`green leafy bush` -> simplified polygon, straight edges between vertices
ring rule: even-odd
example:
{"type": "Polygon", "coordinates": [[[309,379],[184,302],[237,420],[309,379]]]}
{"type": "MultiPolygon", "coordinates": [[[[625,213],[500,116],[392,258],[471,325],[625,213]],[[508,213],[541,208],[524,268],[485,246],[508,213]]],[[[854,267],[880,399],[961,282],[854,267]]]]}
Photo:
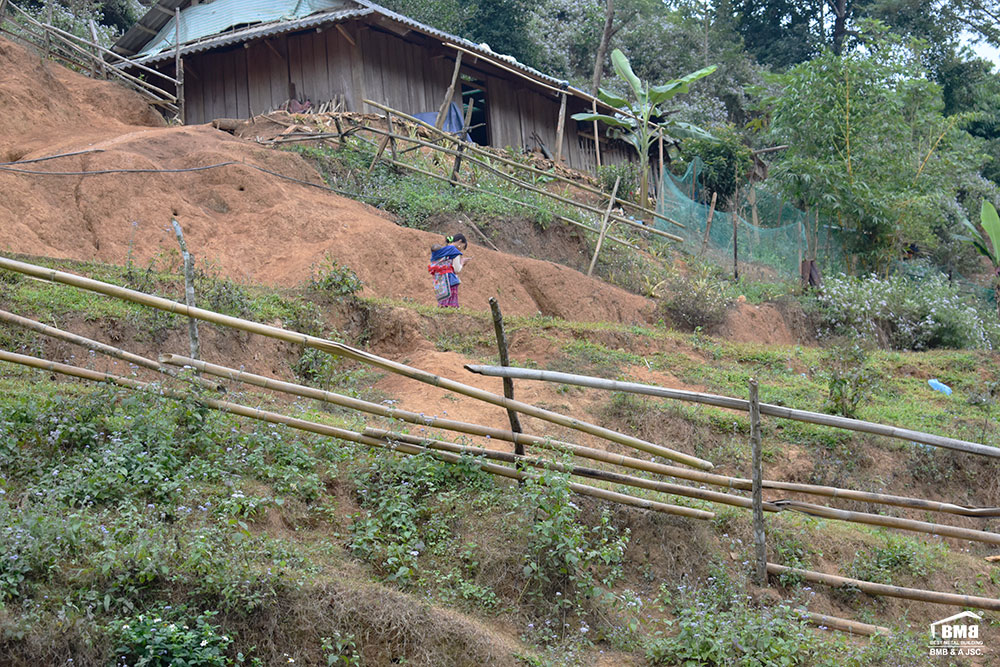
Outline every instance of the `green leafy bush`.
{"type": "Polygon", "coordinates": [[[699,328],[706,329],[719,325],[724,321],[729,304],[724,284],[714,277],[705,275],[697,276],[686,276],[678,275],[667,279],[664,283],[663,295],[660,300],[659,307],[677,325],[692,330],[699,328]]]}
{"type": "Polygon", "coordinates": [[[1000,340],[996,323],[987,320],[960,292],[958,286],[950,283],[940,273],[930,273],[918,282],[912,282],[900,276],[892,276],[886,279],[871,275],[859,278],[841,275],[829,279],[816,297],[816,305],[827,332],[873,341],[891,349],[970,348],[990,349],[1000,340]]]}
{"type": "Polygon", "coordinates": [[[739,665],[743,667],[790,667],[806,663],[814,652],[811,647],[814,640],[802,614],[783,603],[774,607],[755,609],[750,606],[734,584],[717,568],[713,568],[714,574],[708,578],[706,587],[694,589],[681,585],[673,602],[675,618],[665,624],[674,631],[670,634],[659,632],[646,646],[646,657],[651,664],[717,667],[739,665]]]}
{"type": "Polygon", "coordinates": [[[638,167],[630,162],[620,165],[610,164],[599,166],[597,174],[600,188],[610,195],[615,185],[616,179],[620,179],[616,198],[634,201],[638,199],[639,180],[638,167]]]}
{"type": "Polygon", "coordinates": [[[567,475],[547,471],[535,479],[528,480],[523,486],[523,502],[532,517],[523,571],[527,580],[526,591],[545,607],[552,607],[558,612],[579,611],[585,599],[597,597],[604,587],[609,587],[621,576],[623,556],[630,537],[629,529],[621,531],[612,525],[607,512],[602,513],[599,525],[591,527],[580,521],[580,507],[574,502],[567,475]]]}
{"type": "Polygon", "coordinates": [[[118,637],[119,645],[116,650],[116,664],[134,667],[164,667],[176,665],[185,665],[191,667],[223,667],[233,663],[226,655],[226,650],[232,641],[229,637],[218,633],[210,621],[216,612],[205,612],[195,617],[191,625],[181,620],[170,620],[154,614],[139,615],[126,621],[116,621],[109,628],[118,637]]]}
{"type": "Polygon", "coordinates": [[[849,567],[849,577],[884,584],[893,584],[893,575],[904,574],[923,579],[933,570],[940,561],[944,545],[926,545],[905,536],[886,534],[882,545],[868,546],[859,552],[849,567]]]}
{"type": "Polygon", "coordinates": [[[828,395],[823,407],[828,413],[855,418],[862,404],[868,401],[880,383],[880,377],[877,371],[869,364],[868,355],[862,347],[856,343],[834,347],[827,356],[829,373],[828,386],[828,395]]]}
{"type": "Polygon", "coordinates": [[[310,288],[337,297],[344,297],[351,296],[361,290],[363,284],[353,270],[346,266],[339,265],[328,253],[319,267],[313,266],[310,282],[310,288]]]}

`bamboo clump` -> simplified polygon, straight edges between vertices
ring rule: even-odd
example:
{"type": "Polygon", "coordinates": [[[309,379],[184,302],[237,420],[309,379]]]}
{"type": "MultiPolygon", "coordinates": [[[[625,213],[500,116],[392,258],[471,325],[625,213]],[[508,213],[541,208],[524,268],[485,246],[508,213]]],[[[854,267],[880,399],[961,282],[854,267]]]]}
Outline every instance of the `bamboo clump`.
{"type": "MultiPolygon", "coordinates": [[[[387,448],[386,442],[360,433],[225,401],[198,396],[194,401],[208,408],[270,423],[280,424],[296,429],[349,441],[373,447],[387,448]]],[[[132,379],[0,350],[0,360],[21,365],[97,382],[107,382],[131,389],[146,390],[153,386],[148,383],[132,379]]],[[[713,513],[685,507],[676,506],[576,483],[569,483],[569,488],[576,493],[663,513],[702,519],[715,518],[713,513]]],[[[480,463],[479,468],[491,474],[518,480],[533,479],[537,476],[491,463],[480,463]]],[[[426,448],[405,443],[395,443],[390,449],[413,455],[430,450],[426,448]]],[[[462,457],[449,451],[430,451],[437,458],[450,463],[461,463],[462,457]]],[[[185,400],[185,396],[163,390],[162,395],[172,399],[185,400]]]]}
{"type": "Polygon", "coordinates": [[[192,317],[229,327],[312,348],[380,368],[393,373],[547,421],[701,469],[712,469],[711,462],[596,425],[517,401],[384,358],[344,344],[195,307],[189,307],[178,302],[80,276],[0,257],[0,268],[6,269],[45,280],[69,285],[148,306],[187,317],[192,317]]]}

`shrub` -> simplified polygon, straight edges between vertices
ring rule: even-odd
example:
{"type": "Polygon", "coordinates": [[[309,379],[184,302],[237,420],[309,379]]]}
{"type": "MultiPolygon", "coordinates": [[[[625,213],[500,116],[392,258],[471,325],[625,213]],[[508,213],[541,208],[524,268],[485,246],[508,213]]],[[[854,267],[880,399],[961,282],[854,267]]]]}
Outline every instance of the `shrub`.
{"type": "Polygon", "coordinates": [[[620,179],[616,198],[634,201],[638,198],[639,182],[639,176],[637,166],[631,162],[621,165],[610,164],[599,167],[597,174],[600,188],[610,195],[614,187],[616,179],[620,179]]]}
{"type": "Polygon", "coordinates": [[[874,275],[858,278],[841,275],[830,279],[815,299],[827,333],[878,341],[880,345],[891,348],[919,350],[939,347],[952,348],[991,348],[998,339],[997,325],[986,320],[961,294],[957,286],[950,283],[940,273],[930,273],[918,283],[897,275],[884,280],[874,275]]]}
{"type": "Polygon", "coordinates": [[[710,276],[698,276],[690,277],[678,275],[667,279],[664,284],[664,295],[660,301],[660,307],[669,317],[673,323],[693,330],[699,328],[707,329],[721,324],[725,319],[729,303],[723,283],[710,276]]]}
{"type": "Polygon", "coordinates": [[[219,634],[210,621],[215,612],[206,612],[195,617],[191,627],[182,620],[172,621],[153,614],[140,615],[126,621],[115,622],[109,628],[118,637],[119,645],[116,650],[117,658],[116,664],[124,665],[157,667],[171,665],[186,665],[192,667],[223,667],[232,663],[226,656],[226,649],[233,642],[229,637],[219,634]]]}
{"type": "Polygon", "coordinates": [[[315,290],[320,291],[335,297],[344,297],[351,296],[358,292],[363,286],[361,281],[351,268],[344,266],[340,266],[328,253],[319,267],[313,266],[310,282],[310,287],[315,290]]]}
{"type": "Polygon", "coordinates": [[[572,500],[568,475],[546,472],[535,479],[528,479],[523,487],[525,509],[532,510],[533,522],[529,528],[529,540],[523,572],[527,580],[526,591],[544,606],[551,606],[559,613],[580,610],[583,600],[596,597],[604,586],[610,586],[622,575],[622,560],[630,535],[630,530],[620,531],[612,526],[607,512],[602,513],[599,525],[591,527],[579,521],[580,507],[572,500]]]}
{"type": "Polygon", "coordinates": [[[868,364],[868,355],[860,345],[854,343],[834,347],[827,356],[829,372],[828,395],[823,407],[828,413],[855,418],[861,405],[869,399],[880,381],[877,371],[868,364]]]}

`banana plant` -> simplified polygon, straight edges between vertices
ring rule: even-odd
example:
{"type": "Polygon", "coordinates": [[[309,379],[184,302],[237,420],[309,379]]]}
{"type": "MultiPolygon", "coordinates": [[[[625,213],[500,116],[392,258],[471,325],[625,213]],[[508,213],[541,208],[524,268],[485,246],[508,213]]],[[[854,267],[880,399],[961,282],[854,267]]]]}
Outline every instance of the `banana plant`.
{"type": "Polygon", "coordinates": [[[714,72],[718,66],[710,66],[658,86],[644,84],[633,71],[627,57],[618,49],[613,49],[611,59],[615,72],[626,84],[633,99],[623,98],[600,88],[597,97],[606,104],[622,112],[619,116],[593,113],[578,113],[571,116],[576,121],[597,121],[609,126],[611,135],[624,139],[636,149],[639,155],[640,187],[640,205],[647,206],[649,152],[661,129],[674,138],[695,137],[713,139],[707,132],[691,124],[667,119],[653,122],[653,118],[664,118],[661,105],[679,94],[687,93],[691,83],[714,72]]]}
{"type": "Polygon", "coordinates": [[[984,200],[981,207],[980,219],[981,225],[987,236],[984,236],[968,219],[963,221],[969,232],[969,237],[959,237],[965,241],[973,244],[976,249],[991,262],[994,272],[994,293],[996,301],[998,315],[1000,319],[1000,216],[993,204],[988,201],[984,200]]]}

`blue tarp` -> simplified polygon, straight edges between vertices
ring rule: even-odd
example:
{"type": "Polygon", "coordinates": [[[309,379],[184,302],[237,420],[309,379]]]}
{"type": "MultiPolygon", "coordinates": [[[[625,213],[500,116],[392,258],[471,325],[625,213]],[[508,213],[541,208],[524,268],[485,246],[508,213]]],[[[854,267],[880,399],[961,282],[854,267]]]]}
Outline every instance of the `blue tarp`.
{"type": "MultiPolygon", "coordinates": [[[[452,102],[447,111],[444,125],[442,129],[446,132],[456,133],[462,130],[464,123],[461,107],[457,103],[452,102]]],[[[437,119],[437,112],[427,112],[423,113],[417,113],[413,116],[429,124],[434,125],[437,119]]]]}

